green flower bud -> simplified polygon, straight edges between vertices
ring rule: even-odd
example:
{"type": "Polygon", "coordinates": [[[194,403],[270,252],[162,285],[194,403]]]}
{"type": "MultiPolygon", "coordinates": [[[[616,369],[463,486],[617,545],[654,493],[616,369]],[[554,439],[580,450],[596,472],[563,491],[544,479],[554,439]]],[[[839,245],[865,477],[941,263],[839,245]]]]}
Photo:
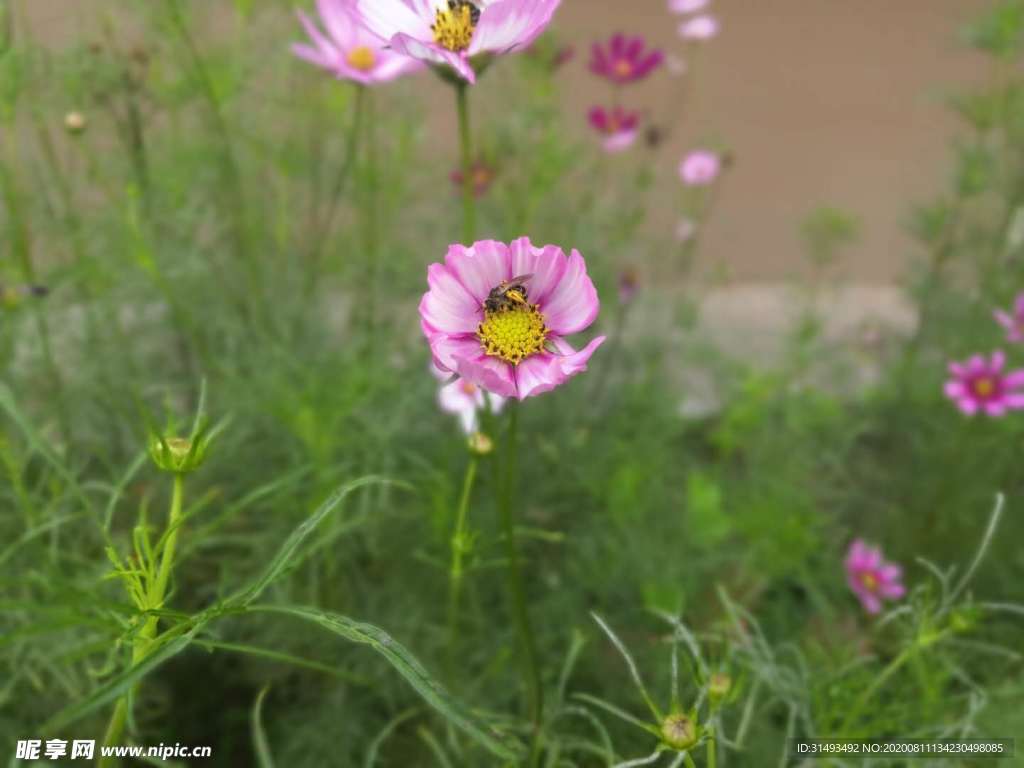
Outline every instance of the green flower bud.
{"type": "Polygon", "coordinates": [[[66,114],[64,120],[65,130],[72,135],[78,135],[84,132],[87,126],[87,119],[81,112],[75,111],[71,111],[66,114]]]}
{"type": "Polygon", "coordinates": [[[695,718],[683,713],[676,713],[665,717],[661,725],[661,733],[663,741],[670,747],[678,751],[687,751],[695,745],[699,738],[699,728],[695,718]]]}
{"type": "Polygon", "coordinates": [[[179,474],[186,474],[198,468],[204,461],[210,440],[201,436],[194,439],[175,437],[151,436],[149,450],[151,458],[158,468],[164,471],[179,474]]]}
{"type": "Polygon", "coordinates": [[[477,456],[486,456],[493,452],[494,446],[493,441],[485,434],[481,432],[475,432],[468,437],[467,443],[470,452],[477,456]]]}
{"type": "Polygon", "coordinates": [[[708,695],[712,706],[717,707],[726,699],[732,689],[733,683],[732,678],[728,675],[724,673],[713,673],[710,677],[708,683],[708,695]]]}

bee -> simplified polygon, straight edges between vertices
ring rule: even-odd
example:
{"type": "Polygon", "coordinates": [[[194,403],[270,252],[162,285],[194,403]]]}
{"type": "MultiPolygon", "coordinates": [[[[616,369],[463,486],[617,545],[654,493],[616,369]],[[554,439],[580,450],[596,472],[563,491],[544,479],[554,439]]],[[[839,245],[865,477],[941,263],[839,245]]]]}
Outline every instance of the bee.
{"type": "Polygon", "coordinates": [[[527,305],[528,292],[526,285],[533,276],[529,274],[515,277],[507,281],[502,281],[499,285],[492,289],[484,303],[484,308],[489,312],[503,311],[527,305]]]}
{"type": "Polygon", "coordinates": [[[453,14],[457,14],[464,7],[468,7],[472,24],[475,27],[479,22],[481,11],[480,7],[470,0],[448,0],[448,8],[453,14]]]}

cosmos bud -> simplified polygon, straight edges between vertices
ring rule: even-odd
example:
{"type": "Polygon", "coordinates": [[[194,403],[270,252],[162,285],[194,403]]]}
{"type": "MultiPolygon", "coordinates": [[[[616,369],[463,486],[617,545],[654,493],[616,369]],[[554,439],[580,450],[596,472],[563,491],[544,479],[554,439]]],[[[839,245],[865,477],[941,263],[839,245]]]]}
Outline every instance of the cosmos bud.
{"type": "Polygon", "coordinates": [[[710,677],[708,683],[708,694],[712,707],[716,707],[727,698],[732,688],[733,684],[732,678],[728,675],[724,673],[713,673],[710,677]]]}
{"type": "Polygon", "coordinates": [[[469,436],[467,441],[470,452],[477,456],[486,456],[493,452],[494,446],[493,441],[488,436],[481,432],[474,432],[469,436]]]}
{"type": "Polygon", "coordinates": [[[149,452],[151,458],[158,468],[166,472],[177,474],[187,474],[199,468],[205,460],[208,448],[212,438],[212,434],[208,432],[201,432],[193,438],[171,437],[166,437],[159,435],[150,435],[149,452]]]}
{"type": "Polygon", "coordinates": [[[699,728],[695,718],[690,715],[682,713],[675,713],[664,718],[661,725],[661,737],[669,747],[678,751],[687,751],[695,745],[699,738],[699,728]]]}
{"type": "Polygon", "coordinates": [[[67,113],[64,119],[65,128],[70,135],[79,135],[84,132],[87,126],[87,118],[80,112],[76,111],[72,111],[67,113]]]}

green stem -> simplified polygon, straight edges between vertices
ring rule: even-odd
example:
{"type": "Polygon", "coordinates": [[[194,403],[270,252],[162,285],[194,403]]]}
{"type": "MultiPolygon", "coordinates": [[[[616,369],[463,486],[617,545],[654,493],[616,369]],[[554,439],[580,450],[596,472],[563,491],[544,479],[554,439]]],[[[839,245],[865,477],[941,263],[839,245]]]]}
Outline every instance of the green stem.
{"type": "Polygon", "coordinates": [[[317,233],[311,246],[309,261],[309,272],[307,277],[306,296],[311,296],[317,283],[319,262],[329,238],[331,228],[338,207],[338,203],[352,173],[359,146],[359,142],[363,128],[365,105],[367,98],[367,87],[356,84],[352,117],[347,136],[344,156],[330,193],[325,214],[317,229],[317,233]]]}
{"type": "Polygon", "coordinates": [[[468,84],[461,80],[456,87],[457,106],[463,182],[463,238],[465,246],[474,243],[476,228],[476,205],[473,174],[472,140],[468,98],[468,84]]]}
{"type": "Polygon", "coordinates": [[[839,736],[846,737],[849,728],[859,715],[870,700],[888,681],[914,654],[918,649],[916,645],[910,645],[901,652],[863,692],[848,712],[839,731],[839,736]]]}
{"type": "MultiPolygon", "coordinates": [[[[182,509],[184,474],[175,474],[165,542],[162,552],[156,580],[148,590],[146,609],[156,609],[162,606],[172,570],[182,509]]],[[[133,694],[130,692],[117,701],[102,742],[103,746],[115,746],[120,744],[127,718],[129,697],[133,694]]],[[[150,616],[134,639],[132,649],[132,666],[136,665],[149,655],[156,637],[159,620],[159,616],[150,616]]],[[[101,768],[117,765],[117,757],[101,757],[96,764],[101,768]]]]}
{"type": "Polygon", "coordinates": [[[466,523],[469,503],[476,474],[478,462],[477,456],[473,456],[467,466],[456,516],[455,528],[451,543],[451,561],[449,591],[449,638],[450,668],[454,670],[454,661],[457,657],[460,600],[464,573],[463,558],[465,553],[469,551],[468,534],[466,523]]]}
{"type": "Polygon", "coordinates": [[[503,457],[503,481],[499,490],[499,506],[507,552],[507,579],[514,621],[516,625],[523,658],[523,671],[530,698],[529,712],[535,728],[539,728],[543,712],[543,691],[540,678],[536,647],[527,609],[525,593],[515,532],[512,504],[518,481],[517,473],[518,408],[512,402],[509,409],[509,420],[506,451],[503,457]]]}
{"type": "Polygon", "coordinates": [[[366,140],[367,148],[364,181],[364,196],[365,248],[368,261],[367,270],[366,331],[371,350],[376,348],[375,337],[377,326],[377,310],[376,305],[379,264],[379,176],[377,142],[377,128],[375,119],[373,93],[367,93],[365,98],[366,102],[366,140]]]}
{"type": "Polygon", "coordinates": [[[714,733],[712,733],[707,740],[707,768],[716,768],[717,764],[717,740],[714,733]]]}

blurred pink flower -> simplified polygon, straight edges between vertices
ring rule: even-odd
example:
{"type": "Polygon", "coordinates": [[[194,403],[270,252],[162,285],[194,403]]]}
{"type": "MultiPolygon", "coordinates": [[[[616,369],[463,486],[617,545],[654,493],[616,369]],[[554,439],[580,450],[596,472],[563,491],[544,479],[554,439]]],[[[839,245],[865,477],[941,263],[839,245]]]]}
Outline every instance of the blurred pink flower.
{"type": "Polygon", "coordinates": [[[697,230],[697,225],[695,221],[689,218],[683,218],[678,222],[675,232],[676,240],[681,243],[685,243],[692,239],[697,230]]]}
{"type": "Polygon", "coordinates": [[[668,7],[671,12],[679,14],[689,14],[705,9],[709,4],[709,0],[668,0],[668,7]]]}
{"type": "Polygon", "coordinates": [[[556,246],[534,247],[525,236],[507,245],[496,241],[479,241],[468,247],[457,244],[450,245],[443,264],[435,263],[428,268],[429,289],[420,303],[421,327],[429,343],[436,367],[443,371],[455,373],[494,394],[522,399],[552,390],[586,369],[588,360],[606,338],[600,335],[578,352],[563,338],[589,328],[599,312],[599,301],[582,256],[574,249],[568,257],[556,246]],[[523,279],[523,290],[502,292],[515,277],[523,279]],[[488,301],[493,293],[498,301],[488,301]]]}
{"type": "Polygon", "coordinates": [[[639,126],[640,118],[639,113],[625,110],[621,106],[616,106],[610,110],[595,105],[588,113],[588,120],[591,126],[603,136],[603,147],[607,152],[612,153],[623,151],[634,144],[639,134],[639,126]]]}
{"type": "Polygon", "coordinates": [[[714,38],[719,33],[719,23],[716,17],[706,14],[694,17],[681,23],[678,29],[679,36],[685,40],[692,41],[702,41],[714,38]]]}
{"type": "Polygon", "coordinates": [[[949,369],[952,378],[945,383],[945,393],[965,415],[973,415],[981,411],[992,417],[1004,416],[1009,410],[1024,409],[1024,370],[1020,369],[1004,374],[1005,356],[1002,351],[995,351],[987,361],[983,355],[975,355],[965,363],[950,362],[949,369]]]}
{"type": "Polygon", "coordinates": [[[352,9],[352,0],[317,0],[318,15],[326,31],[326,36],[314,21],[301,11],[296,12],[313,45],[302,43],[292,45],[293,54],[329,71],[336,77],[367,85],[385,82],[422,68],[422,63],[388,50],[379,39],[364,28],[352,9]]]}
{"type": "Polygon", "coordinates": [[[367,28],[385,42],[396,52],[436,65],[448,66],[469,83],[474,83],[477,77],[470,59],[480,54],[504,54],[516,49],[525,50],[547,27],[561,0],[489,0],[485,2],[465,0],[351,0],[367,28]]]}
{"type": "Polygon", "coordinates": [[[703,186],[713,183],[719,175],[721,170],[721,160],[718,154],[712,151],[700,149],[692,151],[685,156],[679,165],[679,175],[685,185],[692,186],[703,186]]]}
{"type": "Polygon", "coordinates": [[[504,406],[505,398],[485,391],[471,381],[461,378],[455,380],[441,387],[438,394],[439,405],[443,411],[456,415],[464,432],[468,435],[475,433],[478,429],[479,412],[485,408],[496,415],[504,406]]]}
{"type": "Polygon", "coordinates": [[[645,78],[663,62],[664,54],[658,49],[646,50],[647,43],[642,36],[627,38],[621,34],[615,34],[606,45],[594,43],[591,52],[590,69],[592,73],[619,85],[635,82],[645,78]]]}
{"type": "Polygon", "coordinates": [[[624,305],[630,303],[633,299],[638,291],[639,285],[639,276],[636,270],[632,268],[627,268],[619,272],[618,279],[618,295],[620,304],[624,305]]]}
{"type": "Polygon", "coordinates": [[[877,614],[881,609],[883,600],[895,600],[905,596],[905,588],[902,582],[902,570],[900,566],[885,561],[879,548],[867,546],[859,537],[851,543],[844,563],[849,587],[857,596],[865,610],[871,614],[877,614]]]}
{"type": "MultiPolygon", "coordinates": [[[[486,194],[497,176],[497,169],[485,160],[479,159],[473,163],[470,174],[474,195],[479,198],[486,194]]],[[[461,169],[451,171],[450,179],[455,186],[457,191],[462,192],[464,175],[461,169]]]]}
{"type": "Polygon", "coordinates": [[[994,315],[996,320],[1006,331],[1006,338],[1009,343],[1020,343],[1024,342],[1024,292],[1017,295],[1013,308],[1012,313],[1001,310],[995,310],[994,315]]]}

